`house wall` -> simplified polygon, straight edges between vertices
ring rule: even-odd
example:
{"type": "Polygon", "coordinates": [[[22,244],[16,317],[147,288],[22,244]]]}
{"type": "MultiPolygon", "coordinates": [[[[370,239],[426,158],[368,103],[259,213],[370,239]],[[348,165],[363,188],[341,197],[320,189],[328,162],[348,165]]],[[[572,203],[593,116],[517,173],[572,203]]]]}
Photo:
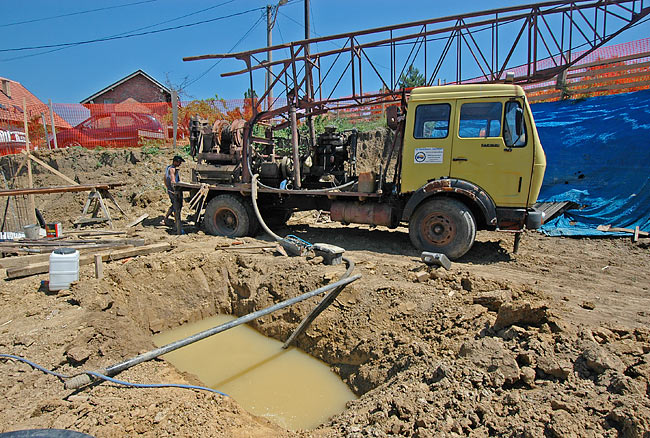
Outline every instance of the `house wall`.
{"type": "Polygon", "coordinates": [[[160,102],[170,102],[171,99],[168,93],[163,91],[156,85],[142,75],[137,75],[132,78],[93,99],[93,103],[99,104],[106,103],[119,103],[129,98],[133,98],[139,102],[147,103],[160,102]]]}

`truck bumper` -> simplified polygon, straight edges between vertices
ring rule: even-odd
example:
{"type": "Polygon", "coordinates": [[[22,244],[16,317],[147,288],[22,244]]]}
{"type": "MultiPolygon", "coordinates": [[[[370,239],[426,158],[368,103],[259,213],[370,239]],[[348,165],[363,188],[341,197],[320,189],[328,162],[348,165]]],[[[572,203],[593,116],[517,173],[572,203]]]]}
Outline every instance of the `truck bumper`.
{"type": "Polygon", "coordinates": [[[500,230],[511,230],[515,231],[522,230],[524,227],[528,229],[537,229],[543,224],[543,212],[533,208],[526,209],[522,208],[497,208],[497,225],[500,230]]]}

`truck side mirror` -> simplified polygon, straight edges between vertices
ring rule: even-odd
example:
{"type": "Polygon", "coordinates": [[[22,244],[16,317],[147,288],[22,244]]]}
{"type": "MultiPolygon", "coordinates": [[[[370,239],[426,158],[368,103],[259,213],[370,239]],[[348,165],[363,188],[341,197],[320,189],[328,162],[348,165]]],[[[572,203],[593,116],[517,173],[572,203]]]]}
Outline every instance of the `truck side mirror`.
{"type": "Polygon", "coordinates": [[[519,137],[523,135],[524,133],[524,127],[523,110],[521,107],[517,107],[519,108],[516,108],[515,117],[515,123],[516,135],[519,137]]]}
{"type": "Polygon", "coordinates": [[[399,107],[397,106],[390,106],[386,108],[386,115],[387,125],[390,129],[394,130],[397,129],[398,123],[399,107]]]}

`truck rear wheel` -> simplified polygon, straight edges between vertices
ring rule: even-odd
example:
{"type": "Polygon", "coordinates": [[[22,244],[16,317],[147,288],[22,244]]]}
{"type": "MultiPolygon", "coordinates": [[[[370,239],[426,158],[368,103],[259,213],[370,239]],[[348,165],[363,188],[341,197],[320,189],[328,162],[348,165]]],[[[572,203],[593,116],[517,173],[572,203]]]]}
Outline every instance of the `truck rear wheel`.
{"type": "Polygon", "coordinates": [[[227,194],[215,196],[207,205],[203,221],[206,230],[209,234],[230,237],[242,237],[248,235],[251,224],[249,213],[242,200],[235,196],[227,194]]]}
{"type": "Polygon", "coordinates": [[[418,207],[411,218],[409,225],[409,236],[414,246],[420,250],[443,253],[450,259],[457,259],[466,253],[473,245],[476,233],[476,222],[469,208],[463,203],[455,199],[447,198],[437,198],[425,202],[418,207]]]}

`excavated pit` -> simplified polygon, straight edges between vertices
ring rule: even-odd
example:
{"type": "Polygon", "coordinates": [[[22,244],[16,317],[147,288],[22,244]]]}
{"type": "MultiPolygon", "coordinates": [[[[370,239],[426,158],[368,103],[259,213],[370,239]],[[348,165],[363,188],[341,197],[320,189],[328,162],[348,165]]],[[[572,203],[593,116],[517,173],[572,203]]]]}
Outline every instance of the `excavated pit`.
{"type": "MultiPolygon", "coordinates": [[[[523,237],[519,254],[511,254],[512,236],[481,231],[472,250],[448,271],[426,268],[410,245],[406,231],[318,222],[312,217],[297,213],[282,234],[295,234],[311,242],[329,242],[346,248],[363,278],[349,286],[298,340],[297,347],[330,366],[359,398],[315,430],[291,432],[243,409],[236,401],[201,392],[176,389],[128,389],[105,383],[76,392],[66,391],[58,381],[14,362],[0,364],[0,432],[32,428],[68,428],[99,436],[187,436],[352,437],[397,435],[417,437],[438,436],[566,436],[645,437],[650,429],[650,350],[647,243],[600,239],[551,239],[533,234],[523,237]]],[[[38,156],[82,183],[127,176],[130,183],[114,194],[131,217],[150,214],[137,236],[152,242],[163,239],[174,243],[173,251],[104,264],[104,279],[95,279],[92,266],[82,266],[80,281],[68,291],[51,294],[38,289],[46,274],[0,284],[0,351],[20,355],[68,375],[117,363],[153,348],[152,334],[220,314],[241,316],[337,280],[345,268],[324,266],[317,260],[277,257],[273,253],[214,250],[233,241],[190,231],[184,236],[173,236],[156,224],[168,206],[160,176],[172,155],[147,155],[135,150],[108,152],[67,150],[38,156]]],[[[312,299],[258,320],[251,326],[264,335],[283,342],[319,299],[312,299]]],[[[118,374],[121,379],[142,383],[176,382],[201,384],[195,375],[178,371],[164,360],[153,360],[118,374]]],[[[78,216],[86,194],[63,194],[36,198],[48,223],[78,216]]],[[[56,176],[35,172],[35,185],[59,185],[56,176]]],[[[267,241],[245,238],[246,244],[259,245],[267,241]]],[[[368,160],[382,150],[380,146],[368,151],[368,160]]]]}
{"type": "MultiPolygon", "coordinates": [[[[281,342],[264,336],[246,325],[241,325],[162,356],[180,370],[194,374],[207,386],[226,393],[251,413],[268,419],[282,427],[293,430],[302,429],[312,429],[325,422],[335,414],[342,412],[348,402],[357,398],[350,389],[330,370],[329,366],[294,347],[284,350],[281,342]]],[[[236,319],[228,315],[217,315],[197,322],[187,324],[154,336],[154,341],[159,347],[236,319]]]]}

